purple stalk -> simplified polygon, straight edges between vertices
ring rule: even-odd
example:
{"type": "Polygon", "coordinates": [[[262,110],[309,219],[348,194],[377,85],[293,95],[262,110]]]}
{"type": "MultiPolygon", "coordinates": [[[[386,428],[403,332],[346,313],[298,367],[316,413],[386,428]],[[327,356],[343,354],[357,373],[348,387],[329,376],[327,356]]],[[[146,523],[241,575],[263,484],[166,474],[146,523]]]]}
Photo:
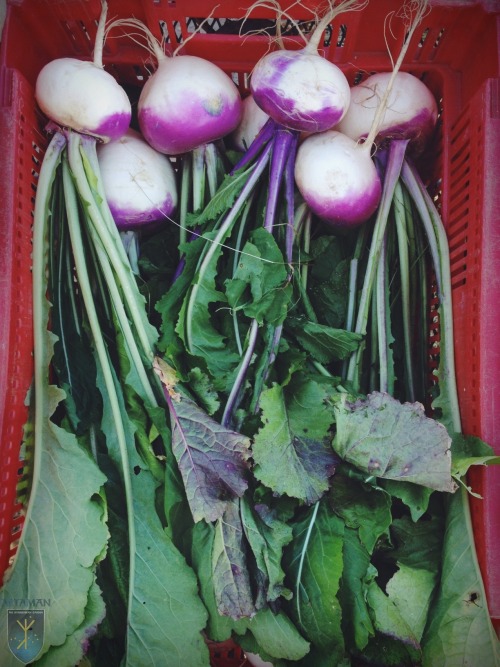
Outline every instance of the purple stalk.
{"type": "Polygon", "coordinates": [[[298,134],[294,133],[293,138],[294,140],[290,147],[285,169],[285,187],[286,209],[287,222],[286,226],[285,247],[286,259],[290,264],[292,261],[292,253],[295,234],[295,180],[294,173],[296,156],[298,144],[298,134]]]}
{"type": "Polygon", "coordinates": [[[261,129],[247,150],[230,172],[231,175],[240,169],[244,167],[254,160],[266,143],[273,138],[277,124],[270,118],[261,129]]]}
{"type": "Polygon", "coordinates": [[[250,325],[249,334],[249,339],[247,347],[236,378],[225,406],[224,412],[222,417],[221,424],[226,427],[229,426],[240,390],[244,383],[248,368],[252,359],[257,338],[258,328],[258,323],[256,319],[253,319],[250,325]]]}
{"type": "MultiPolygon", "coordinates": [[[[294,201],[294,165],[298,139],[298,133],[278,126],[273,121],[272,125],[267,122],[263,129],[269,128],[269,132],[273,134],[273,142],[264,228],[271,233],[275,226],[275,220],[279,193],[283,178],[285,181],[286,213],[287,217],[286,250],[287,261],[291,262],[293,241],[294,201]]],[[[257,340],[258,324],[256,320],[251,320],[248,344],[234,383],[226,404],[221,422],[227,426],[230,422],[254,352],[257,340]]],[[[283,327],[281,323],[274,330],[272,343],[268,353],[268,360],[266,365],[268,369],[274,361],[281,337],[283,327]]],[[[248,150],[252,150],[259,136],[269,136],[261,132],[248,150]]],[[[258,396],[254,402],[258,406],[258,396]]]]}
{"type": "Polygon", "coordinates": [[[287,159],[294,145],[296,146],[298,134],[294,131],[279,127],[275,133],[273,144],[273,149],[270,168],[269,183],[264,228],[271,233],[274,228],[278,197],[283,177],[286,172],[287,159]]]}

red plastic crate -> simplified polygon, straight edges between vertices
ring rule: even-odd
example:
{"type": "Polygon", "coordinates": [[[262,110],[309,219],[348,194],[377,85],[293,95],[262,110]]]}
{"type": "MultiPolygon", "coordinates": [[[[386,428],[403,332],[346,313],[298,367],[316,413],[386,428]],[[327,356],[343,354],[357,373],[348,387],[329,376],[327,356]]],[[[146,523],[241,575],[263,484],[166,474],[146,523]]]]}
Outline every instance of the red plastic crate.
{"type": "MultiPolygon", "coordinates": [[[[500,160],[500,7],[497,0],[433,0],[432,8],[410,48],[403,68],[422,77],[436,95],[441,109],[437,139],[423,166],[430,188],[440,206],[450,241],[452,269],[457,376],[464,432],[482,437],[500,453],[498,402],[500,391],[500,352],[496,341],[499,328],[500,190],[496,177],[500,160]]],[[[0,579],[14,554],[23,519],[23,506],[29,487],[29,461],[20,450],[26,408],[24,404],[32,374],[31,289],[30,261],[32,213],[38,172],[47,139],[43,131],[43,119],[36,110],[33,89],[38,72],[47,61],[60,56],[90,57],[101,0],[7,0],[7,15],[0,52],[0,154],[3,168],[0,183],[0,249],[2,270],[0,288],[0,579]]],[[[157,36],[167,36],[167,49],[176,49],[208,15],[212,16],[202,32],[187,42],[183,52],[208,58],[230,73],[242,91],[246,91],[252,66],[269,47],[265,36],[239,37],[238,28],[249,0],[109,0],[109,17],[133,16],[146,22],[157,36]]],[[[365,11],[343,14],[324,46],[324,55],[342,68],[352,82],[359,73],[390,69],[383,26],[385,16],[401,4],[395,0],[372,0],[365,11]]],[[[475,540],[493,622],[500,629],[500,469],[477,469],[471,476],[472,485],[485,499],[471,503],[475,540]]],[[[147,54],[130,41],[116,38],[108,42],[105,52],[105,65],[131,92],[139,90],[147,75],[147,54]]],[[[244,664],[244,655],[226,644],[214,647],[213,665],[220,667],[244,664]]],[[[319,2],[307,0],[304,8],[294,7],[294,18],[311,19],[308,10],[319,2]]],[[[271,18],[270,12],[260,9],[251,18],[271,18]]]]}

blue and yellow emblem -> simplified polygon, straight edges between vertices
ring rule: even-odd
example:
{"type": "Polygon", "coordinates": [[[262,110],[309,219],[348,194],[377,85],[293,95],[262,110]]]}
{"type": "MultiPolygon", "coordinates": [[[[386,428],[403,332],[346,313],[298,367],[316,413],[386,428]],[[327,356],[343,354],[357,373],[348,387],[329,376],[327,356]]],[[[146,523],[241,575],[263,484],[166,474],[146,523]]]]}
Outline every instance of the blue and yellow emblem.
{"type": "Polygon", "coordinates": [[[32,662],[41,651],[43,645],[44,633],[44,610],[39,610],[30,609],[26,610],[8,610],[8,645],[10,650],[16,658],[25,664],[32,662]]]}

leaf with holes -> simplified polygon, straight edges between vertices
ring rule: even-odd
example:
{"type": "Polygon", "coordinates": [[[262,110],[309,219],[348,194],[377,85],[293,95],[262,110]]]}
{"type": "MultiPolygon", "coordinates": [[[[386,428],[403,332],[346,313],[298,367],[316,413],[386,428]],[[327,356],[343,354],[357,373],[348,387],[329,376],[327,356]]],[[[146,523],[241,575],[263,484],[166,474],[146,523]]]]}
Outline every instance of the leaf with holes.
{"type": "Polygon", "coordinates": [[[335,407],[337,430],[333,445],[339,456],[365,472],[370,476],[407,481],[441,491],[454,492],[457,487],[451,476],[451,440],[443,425],[425,416],[423,406],[418,403],[401,403],[387,394],[374,392],[365,399],[351,400],[344,394],[335,407]]]}

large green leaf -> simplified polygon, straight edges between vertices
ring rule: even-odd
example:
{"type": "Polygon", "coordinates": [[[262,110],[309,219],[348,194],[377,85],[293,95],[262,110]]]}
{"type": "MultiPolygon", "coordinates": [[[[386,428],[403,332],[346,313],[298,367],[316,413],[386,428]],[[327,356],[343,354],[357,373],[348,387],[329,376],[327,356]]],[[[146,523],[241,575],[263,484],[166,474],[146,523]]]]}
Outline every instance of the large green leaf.
{"type": "Polygon", "coordinates": [[[199,597],[196,576],[162,526],[156,511],[156,492],[158,484],[135,449],[135,426],[125,408],[122,394],[118,395],[128,454],[128,468],[123,469],[122,452],[118,444],[117,429],[104,381],[98,372],[98,387],[103,397],[103,409],[102,430],[105,435],[108,452],[123,476],[129,474],[130,478],[132,502],[132,516],[128,518],[133,534],[129,556],[127,625],[126,632],[126,652],[123,665],[133,667],[138,664],[144,667],[159,667],[164,665],[167,657],[169,667],[180,667],[187,663],[196,667],[207,667],[207,649],[201,633],[206,625],[207,613],[199,597]]]}
{"type": "Polygon", "coordinates": [[[294,540],[287,550],[286,560],[288,577],[294,592],[294,597],[287,606],[294,621],[306,639],[319,649],[329,652],[332,666],[343,656],[344,640],[341,625],[341,608],[337,595],[344,566],[343,552],[344,532],[344,525],[341,519],[331,513],[325,503],[321,502],[319,506],[309,511],[295,527],[294,540]]]}
{"type": "MultiPolygon", "coordinates": [[[[51,647],[71,643],[74,633],[92,635],[95,631],[96,619],[87,616],[86,611],[94,585],[96,563],[102,557],[108,538],[103,507],[99,499],[99,490],[106,479],[74,437],[48,419],[63,396],[62,391],[46,386],[46,418],[41,439],[44,448],[37,453],[40,462],[34,480],[22,537],[13,566],[6,574],[5,582],[0,594],[2,599],[19,600],[50,599],[50,606],[45,607],[45,631],[43,653],[49,651],[51,647]],[[91,622],[90,626],[85,625],[86,620],[91,622]]],[[[10,651],[6,642],[0,642],[0,663],[2,667],[17,666],[19,662],[10,651]]],[[[0,617],[0,633],[7,638],[7,609],[4,605],[0,617]]],[[[75,654],[61,654],[59,666],[73,667],[75,654]]]]}
{"type": "Polygon", "coordinates": [[[387,394],[374,392],[365,399],[351,400],[344,394],[336,405],[337,432],[333,445],[339,456],[372,476],[406,481],[422,485],[438,490],[452,492],[456,490],[456,485],[451,476],[451,440],[443,425],[425,416],[423,406],[418,403],[401,403],[387,394]]]}
{"type": "Polygon", "coordinates": [[[102,622],[106,612],[100,589],[98,585],[94,582],[89,591],[88,601],[83,622],[66,640],[61,646],[53,646],[41,659],[36,661],[37,667],[51,667],[54,665],[77,665],[81,659],[82,653],[89,638],[89,627],[95,627],[102,622]]]}
{"type": "Polygon", "coordinates": [[[498,639],[490,619],[484,588],[474,547],[474,542],[468,504],[467,490],[461,488],[448,502],[441,581],[437,600],[430,612],[430,619],[423,638],[423,667],[462,667],[467,664],[494,667],[500,666],[500,649],[498,639]]]}
{"type": "Polygon", "coordinates": [[[126,665],[146,667],[160,666],[179,667],[208,667],[208,651],[202,633],[208,616],[198,593],[198,583],[194,573],[162,527],[154,510],[155,502],[155,484],[152,476],[147,470],[142,470],[133,478],[134,516],[137,544],[134,585],[129,616],[126,665]]]}

